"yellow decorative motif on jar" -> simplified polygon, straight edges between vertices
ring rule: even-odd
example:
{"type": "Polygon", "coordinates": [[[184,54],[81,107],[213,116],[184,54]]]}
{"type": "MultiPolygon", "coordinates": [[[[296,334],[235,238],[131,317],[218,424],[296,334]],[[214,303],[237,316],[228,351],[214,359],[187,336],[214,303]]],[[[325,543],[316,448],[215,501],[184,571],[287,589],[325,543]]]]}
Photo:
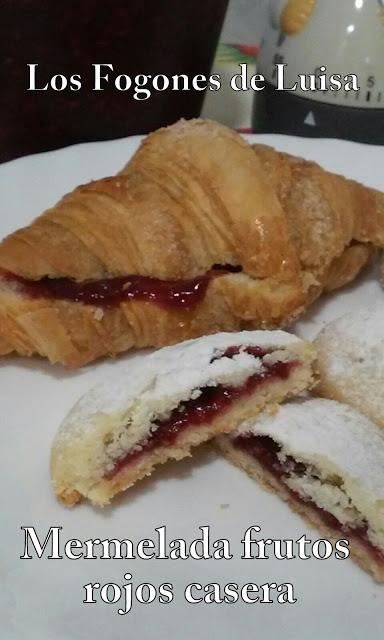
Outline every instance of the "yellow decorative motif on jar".
{"type": "Polygon", "coordinates": [[[317,0],[288,0],[288,1],[281,15],[281,30],[288,35],[293,35],[302,31],[310,19],[316,7],[317,0]]]}

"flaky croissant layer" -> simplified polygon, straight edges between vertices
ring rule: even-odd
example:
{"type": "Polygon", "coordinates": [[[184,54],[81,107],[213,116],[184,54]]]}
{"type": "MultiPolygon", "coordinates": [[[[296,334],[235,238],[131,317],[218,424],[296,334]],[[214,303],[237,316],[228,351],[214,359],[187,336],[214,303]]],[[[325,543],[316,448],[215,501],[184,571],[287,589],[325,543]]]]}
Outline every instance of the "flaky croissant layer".
{"type": "Polygon", "coordinates": [[[352,280],[369,259],[374,247],[384,247],[384,194],[327,172],[314,163],[290,156],[261,145],[250,146],[236,133],[219,124],[202,120],[182,121],[148,136],[127,166],[118,175],[80,186],[26,227],[5,238],[0,245],[0,355],[14,351],[22,355],[38,354],[75,368],[104,355],[112,355],[135,347],[160,346],[209,333],[286,325],[324,291],[337,288],[352,280]]]}

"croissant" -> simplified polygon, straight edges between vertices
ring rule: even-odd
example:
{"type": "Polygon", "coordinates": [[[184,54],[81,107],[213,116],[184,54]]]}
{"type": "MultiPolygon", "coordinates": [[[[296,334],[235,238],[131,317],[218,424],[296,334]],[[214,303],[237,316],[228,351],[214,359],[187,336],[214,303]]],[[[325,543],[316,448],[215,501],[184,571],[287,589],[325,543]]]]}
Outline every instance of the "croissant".
{"type": "Polygon", "coordinates": [[[149,135],[120,174],[80,186],[25,228],[10,235],[0,243],[0,355],[14,351],[22,355],[38,354],[71,367],[78,367],[97,358],[140,347],[161,346],[212,332],[286,326],[324,291],[342,286],[353,279],[370,257],[375,247],[384,247],[384,195],[322,169],[317,165],[261,145],[248,145],[238,134],[219,124],[201,120],[183,121],[149,135]]]}

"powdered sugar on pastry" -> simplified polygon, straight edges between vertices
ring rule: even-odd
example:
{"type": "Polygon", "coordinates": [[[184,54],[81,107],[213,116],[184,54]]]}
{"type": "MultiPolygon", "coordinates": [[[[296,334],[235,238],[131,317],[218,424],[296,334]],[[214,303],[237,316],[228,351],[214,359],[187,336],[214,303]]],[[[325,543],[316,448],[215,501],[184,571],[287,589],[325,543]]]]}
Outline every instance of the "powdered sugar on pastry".
{"type": "MultiPolygon", "coordinates": [[[[280,406],[276,415],[265,414],[255,422],[245,423],[229,435],[232,439],[245,434],[270,436],[283,447],[283,455],[294,457],[296,461],[304,462],[319,467],[323,475],[340,475],[355,496],[356,486],[359,493],[369,495],[371,503],[384,501],[384,435],[371,421],[348,406],[331,400],[321,399],[312,399],[300,401],[292,401],[280,406]]],[[[382,511],[384,536],[384,502],[381,507],[382,511]]]]}
{"type": "Polygon", "coordinates": [[[384,581],[384,434],[373,422],[347,405],[324,399],[302,399],[288,402],[280,407],[276,415],[264,414],[256,420],[244,423],[229,435],[218,438],[219,446],[229,458],[263,483],[275,490],[297,510],[329,535],[350,539],[352,552],[363,567],[371,571],[376,579],[384,581]]]}
{"type": "Polygon", "coordinates": [[[320,375],[319,385],[316,390],[319,395],[335,399],[350,404],[380,425],[384,427],[384,400],[383,396],[384,382],[384,307],[349,314],[331,323],[321,332],[316,341],[319,354],[318,362],[320,375]]]}
{"type": "Polygon", "coordinates": [[[56,492],[67,502],[74,502],[82,494],[101,504],[107,501],[117,492],[151,471],[153,465],[170,457],[180,458],[188,455],[191,447],[222,431],[230,431],[243,419],[254,415],[269,402],[278,402],[289,394],[300,392],[312,385],[313,378],[311,366],[315,356],[314,348],[288,333],[255,331],[210,336],[169,347],[135,361],[125,374],[98,385],[80,400],[63,423],[54,442],[52,457],[52,472],[56,492]],[[182,434],[166,439],[177,447],[165,446],[160,437],[162,429],[173,431],[180,428],[180,420],[183,427],[182,434]],[[126,457],[133,458],[140,452],[146,454],[130,462],[128,472],[121,463],[126,457]],[[194,416],[190,428],[184,428],[185,411],[194,416]],[[150,456],[148,466],[142,461],[150,456]],[[177,426],[170,424],[171,419],[176,420],[177,426]],[[154,438],[160,441],[154,448],[154,438]],[[116,481],[123,474],[124,480],[116,481]],[[136,473],[138,464],[141,472],[136,473]]]}
{"type": "Polygon", "coordinates": [[[241,346],[258,346],[267,350],[302,344],[301,340],[294,335],[281,331],[252,331],[254,332],[222,333],[191,340],[156,351],[144,358],[137,358],[130,364],[126,375],[112,376],[95,387],[80,399],[68,416],[58,434],[58,439],[66,439],[74,437],[78,429],[84,430],[87,424],[92,424],[93,416],[103,412],[109,414],[128,410],[138,397],[147,391],[154,396],[156,392],[167,395],[171,391],[173,396],[182,398],[183,392],[199,384],[203,375],[207,385],[217,375],[217,382],[228,383],[232,375],[232,382],[239,382],[252,372],[256,372],[261,366],[260,360],[253,358],[246,353],[241,353],[233,358],[217,359],[212,362],[212,358],[221,354],[229,347],[235,344],[241,346]],[[180,377],[180,369],[184,371],[180,377]]]}

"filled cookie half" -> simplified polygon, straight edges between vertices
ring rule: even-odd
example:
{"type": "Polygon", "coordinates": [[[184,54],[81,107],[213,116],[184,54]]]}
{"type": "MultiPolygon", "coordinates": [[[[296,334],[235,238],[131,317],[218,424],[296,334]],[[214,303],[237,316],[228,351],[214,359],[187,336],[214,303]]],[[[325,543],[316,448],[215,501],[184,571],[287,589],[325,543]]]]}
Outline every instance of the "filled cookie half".
{"type": "Polygon", "coordinates": [[[171,459],[180,459],[189,455],[191,448],[219,434],[228,432],[269,405],[273,405],[312,386],[315,354],[313,346],[288,333],[282,332],[255,331],[229,334],[223,333],[185,342],[156,352],[133,362],[124,375],[99,385],[88,393],[77,403],[60,428],[53,445],[51,465],[54,489],[58,497],[68,505],[75,504],[83,495],[99,506],[108,503],[114,495],[132,485],[141,478],[150,474],[155,466],[171,459]]]}
{"type": "Polygon", "coordinates": [[[289,402],[281,406],[276,415],[264,414],[256,421],[249,421],[227,436],[220,436],[217,440],[218,445],[228,458],[267,488],[279,494],[290,506],[332,539],[348,539],[352,557],[378,581],[384,582],[384,437],[382,431],[373,423],[350,407],[334,401],[322,399],[308,399],[289,402]]]}

